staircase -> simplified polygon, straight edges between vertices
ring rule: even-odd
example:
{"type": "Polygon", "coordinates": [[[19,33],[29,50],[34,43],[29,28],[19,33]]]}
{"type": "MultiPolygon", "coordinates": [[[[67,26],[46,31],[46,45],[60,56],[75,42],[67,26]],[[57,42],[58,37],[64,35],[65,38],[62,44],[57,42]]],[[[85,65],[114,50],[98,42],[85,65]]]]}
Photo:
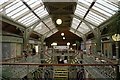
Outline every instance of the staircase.
{"type": "Polygon", "coordinates": [[[67,80],[68,78],[68,67],[66,66],[55,66],[54,69],[54,79],[57,80],[67,80]]]}

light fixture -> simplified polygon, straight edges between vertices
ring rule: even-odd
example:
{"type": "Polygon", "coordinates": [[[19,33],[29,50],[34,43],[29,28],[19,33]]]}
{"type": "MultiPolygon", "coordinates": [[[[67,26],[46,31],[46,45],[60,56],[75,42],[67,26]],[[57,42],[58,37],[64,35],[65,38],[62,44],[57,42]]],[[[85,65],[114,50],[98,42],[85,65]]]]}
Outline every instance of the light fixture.
{"type": "Polygon", "coordinates": [[[73,46],[76,46],[76,44],[73,44],[73,46]]]}
{"type": "Polygon", "coordinates": [[[65,37],[62,38],[65,39],[65,37]]]}
{"type": "Polygon", "coordinates": [[[57,46],[57,44],[58,43],[54,42],[50,45],[53,46],[57,46]]]}
{"type": "Polygon", "coordinates": [[[67,45],[68,47],[70,44],[70,42],[68,42],[67,45]]]}
{"type": "Polygon", "coordinates": [[[61,33],[61,36],[64,36],[64,33],[61,33]]]}
{"type": "Polygon", "coordinates": [[[69,49],[72,50],[72,48],[69,49]]]}
{"type": "Polygon", "coordinates": [[[57,19],[56,22],[58,25],[62,24],[62,20],[61,19],[57,19]]]}
{"type": "Polygon", "coordinates": [[[114,34],[112,37],[113,40],[116,41],[120,41],[120,34],[114,34]]]}

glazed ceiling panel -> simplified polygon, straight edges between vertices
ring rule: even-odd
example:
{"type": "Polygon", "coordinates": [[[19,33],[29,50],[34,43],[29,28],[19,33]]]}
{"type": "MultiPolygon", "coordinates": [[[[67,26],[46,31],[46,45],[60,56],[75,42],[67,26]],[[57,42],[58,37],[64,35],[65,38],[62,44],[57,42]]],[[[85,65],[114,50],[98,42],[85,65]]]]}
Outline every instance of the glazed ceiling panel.
{"type": "Polygon", "coordinates": [[[24,25],[27,27],[29,27],[36,22],[40,20],[41,21],[36,27],[34,30],[41,34],[47,34],[47,37],[49,37],[55,33],[59,30],[65,29],[69,30],[75,34],[79,35],[78,36],[82,34],[82,35],[87,33],[90,31],[91,31],[87,25],[82,21],[83,19],[84,20],[96,26],[92,26],[89,24],[92,28],[93,29],[97,26],[98,26],[115,14],[118,10],[118,2],[115,0],[76,0],[78,1],[74,0],[53,0],[0,0],[0,14],[6,15],[8,17],[19,23],[24,25]],[[63,21],[61,25],[57,25],[56,23],[56,19],[61,18],[63,21]],[[76,15],[76,16],[80,17],[82,20],[76,19],[77,18],[72,17],[72,15],[76,15]],[[41,20],[47,16],[50,16],[50,18],[46,18],[45,20],[41,20]],[[28,6],[24,5],[27,4],[28,6]]]}
{"type": "Polygon", "coordinates": [[[50,30],[41,22],[42,23],[38,24],[34,30],[39,33],[42,34],[44,34],[50,30]]]}
{"type": "Polygon", "coordinates": [[[58,32],[58,29],[54,28],[52,31],[55,33],[50,32],[49,34],[49,32],[45,34],[44,34],[46,38],[47,38],[58,32]]]}
{"type": "MultiPolygon", "coordinates": [[[[118,10],[118,5],[116,0],[116,2],[109,0],[78,0],[77,4],[78,3],[74,14],[77,16],[80,16],[78,17],[83,18],[84,21],[85,20],[95,25],[96,26],[100,25],[101,24],[115,14],[118,10]]],[[[91,30],[89,29],[84,29],[83,31],[83,27],[86,27],[82,25],[84,23],[81,21],[79,24],[79,26],[77,22],[76,25],[78,25],[77,27],[75,26],[76,28],[74,32],[74,34],[77,30],[83,33],[84,34],[85,34],[91,30]]],[[[72,25],[71,27],[75,28],[72,26],[76,24],[73,22],[72,21],[72,25]]]]}

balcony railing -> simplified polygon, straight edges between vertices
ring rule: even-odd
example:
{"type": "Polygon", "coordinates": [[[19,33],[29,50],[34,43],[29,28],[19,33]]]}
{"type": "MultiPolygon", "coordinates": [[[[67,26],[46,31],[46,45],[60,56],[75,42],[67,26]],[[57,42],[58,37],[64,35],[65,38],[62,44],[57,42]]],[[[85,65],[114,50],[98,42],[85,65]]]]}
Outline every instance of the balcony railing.
{"type": "MultiPolygon", "coordinates": [[[[38,70],[40,66],[41,67],[52,67],[56,66],[57,67],[62,66],[64,69],[64,66],[68,66],[68,71],[69,73],[68,78],[71,78],[71,79],[72,80],[72,78],[75,78],[76,78],[77,75],[76,72],[81,69],[79,68],[82,66],[84,66],[84,70],[89,70],[87,69],[91,70],[91,74],[94,75],[96,75],[92,77],[97,79],[100,78],[103,80],[109,79],[108,78],[112,80],[116,78],[117,77],[117,73],[116,73],[118,69],[116,68],[115,69],[117,70],[114,70],[114,74],[113,76],[115,77],[106,77],[106,75],[104,74],[99,72],[101,70],[101,72],[102,72],[102,69],[99,68],[104,68],[103,71],[106,70],[108,70],[109,65],[110,66],[117,67],[119,65],[117,64],[104,64],[100,63],[94,64],[49,64],[33,63],[11,63],[3,62],[1,63],[3,67],[2,69],[3,73],[3,77],[12,78],[22,78],[26,75],[24,74],[29,74],[30,72],[34,72],[38,70]],[[98,75],[98,72],[100,73],[98,75]],[[97,72],[95,71],[99,71],[97,72]]],[[[108,73],[110,74],[109,71],[108,73]]]]}
{"type": "MultiPolygon", "coordinates": [[[[38,69],[38,65],[34,66],[30,65],[32,66],[26,65],[2,65],[1,70],[2,68],[2,72],[3,74],[2,75],[6,77],[11,78],[11,77],[14,78],[21,78],[28,74],[28,73],[36,71],[38,69]]],[[[42,62],[46,62],[47,64],[48,59],[50,62],[50,59],[47,55],[47,58],[45,54],[45,58],[47,59],[40,59],[40,54],[36,54],[38,55],[28,55],[27,57],[23,56],[16,57],[14,58],[6,59],[2,60],[4,64],[5,63],[13,64],[11,63],[15,64],[13,63],[19,63],[17,64],[22,63],[39,63],[40,64],[42,62]]]]}

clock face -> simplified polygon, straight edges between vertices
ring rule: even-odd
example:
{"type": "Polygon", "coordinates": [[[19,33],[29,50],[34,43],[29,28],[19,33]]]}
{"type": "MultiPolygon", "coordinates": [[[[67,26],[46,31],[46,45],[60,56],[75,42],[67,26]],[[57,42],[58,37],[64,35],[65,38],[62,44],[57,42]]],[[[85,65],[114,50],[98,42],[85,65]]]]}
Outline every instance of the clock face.
{"type": "Polygon", "coordinates": [[[114,34],[112,37],[113,40],[116,41],[120,41],[120,34],[114,34]]]}

